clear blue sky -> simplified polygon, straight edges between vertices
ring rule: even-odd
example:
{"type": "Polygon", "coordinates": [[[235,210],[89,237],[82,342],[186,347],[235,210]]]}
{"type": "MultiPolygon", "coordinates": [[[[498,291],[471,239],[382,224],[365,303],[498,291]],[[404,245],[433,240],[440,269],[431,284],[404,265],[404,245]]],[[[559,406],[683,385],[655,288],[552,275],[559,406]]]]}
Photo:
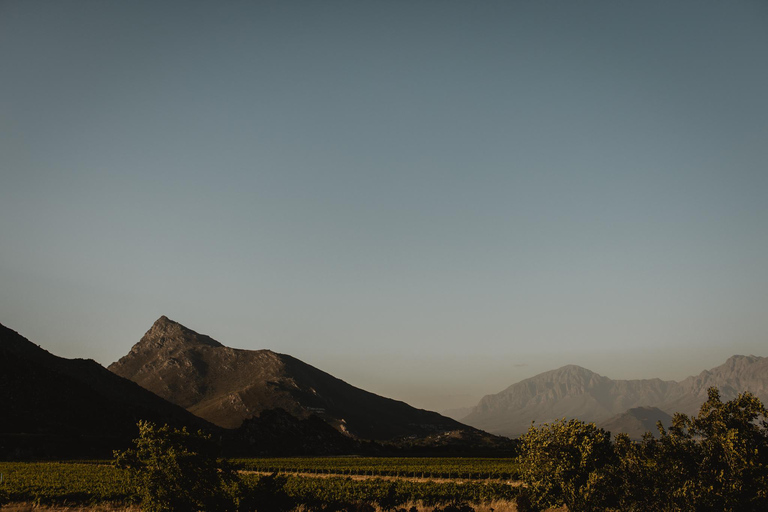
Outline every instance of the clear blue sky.
{"type": "Polygon", "coordinates": [[[768,5],[763,1],[624,2],[516,1],[308,1],[304,2],[0,1],[0,321],[60,356],[93,358],[105,365],[123,356],[161,314],[232,346],[288,353],[366,389],[434,410],[469,404],[533,374],[574,362],[612,378],[679,378],[719,364],[735,352],[768,356],[768,5]]]}

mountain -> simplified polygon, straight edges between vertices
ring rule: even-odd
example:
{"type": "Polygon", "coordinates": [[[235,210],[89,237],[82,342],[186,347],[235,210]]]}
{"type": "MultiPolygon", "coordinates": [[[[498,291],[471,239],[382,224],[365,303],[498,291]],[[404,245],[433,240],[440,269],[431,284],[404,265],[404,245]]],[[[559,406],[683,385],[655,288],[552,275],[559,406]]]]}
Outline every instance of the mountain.
{"type": "Polygon", "coordinates": [[[483,397],[477,406],[461,421],[491,433],[508,436],[519,436],[529,428],[532,421],[542,423],[565,417],[600,423],[633,408],[647,406],[656,407],[669,414],[680,412],[691,415],[697,413],[700,406],[707,398],[707,389],[712,386],[720,388],[722,400],[729,400],[742,391],[751,391],[764,401],[768,398],[768,358],[736,355],[730,358],[722,365],[679,382],[656,379],[630,380],[614,380],[597,374],[579,366],[571,365],[540,374],[512,385],[499,393],[483,397]]]}
{"type": "Polygon", "coordinates": [[[707,390],[713,386],[719,388],[722,400],[729,400],[736,397],[741,392],[750,391],[762,400],[764,404],[768,402],[768,357],[736,355],[729,358],[724,364],[709,370],[705,370],[698,375],[689,377],[679,383],[683,391],[683,395],[665,403],[663,409],[669,412],[683,412],[687,414],[693,414],[697,413],[701,404],[707,400],[707,390]]]}
{"type": "Polygon", "coordinates": [[[91,360],[61,358],[51,354],[5,326],[0,325],[0,445],[0,457],[58,457],[111,456],[112,449],[125,447],[137,434],[136,422],[140,419],[180,426],[218,430],[213,425],[168,402],[128,380],[118,376],[91,360]]]}
{"type": "Polygon", "coordinates": [[[519,436],[529,428],[533,419],[538,423],[549,422],[565,417],[571,418],[575,417],[587,421],[600,421],[620,413],[631,407],[658,403],[671,393],[670,383],[659,379],[628,381],[615,381],[578,366],[571,365],[543,373],[515,384],[497,394],[483,397],[478,405],[462,421],[492,433],[519,436]]]}
{"type": "Polygon", "coordinates": [[[635,407],[598,424],[599,427],[613,433],[626,433],[631,439],[640,440],[646,432],[650,432],[657,438],[659,434],[657,426],[657,422],[661,421],[665,428],[670,427],[672,420],[672,416],[661,410],[655,407],[635,407]]]}
{"type": "Polygon", "coordinates": [[[360,389],[290,356],[266,350],[241,350],[227,347],[207,336],[199,334],[163,316],[147,332],[128,354],[108,368],[117,375],[130,379],[156,394],[219,426],[233,429],[265,410],[279,408],[302,420],[315,414],[340,431],[360,439],[385,440],[408,436],[426,436],[436,432],[474,429],[437,413],[414,408],[403,402],[382,397],[360,389]]]}

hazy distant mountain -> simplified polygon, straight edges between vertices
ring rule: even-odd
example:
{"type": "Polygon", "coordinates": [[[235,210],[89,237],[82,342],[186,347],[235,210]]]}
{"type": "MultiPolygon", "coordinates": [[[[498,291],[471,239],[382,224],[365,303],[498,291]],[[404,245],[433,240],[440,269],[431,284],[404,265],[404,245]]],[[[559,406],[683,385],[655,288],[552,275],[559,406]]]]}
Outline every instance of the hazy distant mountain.
{"type": "Polygon", "coordinates": [[[740,392],[749,391],[759,397],[764,403],[768,402],[768,357],[735,355],[729,358],[724,364],[709,370],[705,370],[698,375],[689,377],[679,383],[684,393],[678,398],[671,399],[660,408],[668,412],[683,412],[689,414],[697,413],[701,404],[707,400],[707,389],[714,386],[719,388],[722,400],[729,400],[737,396],[740,392]]]}
{"type": "Polygon", "coordinates": [[[517,436],[525,432],[534,420],[538,423],[549,422],[563,417],[572,418],[576,417],[586,421],[600,421],[625,411],[629,408],[658,403],[670,394],[675,383],[666,382],[659,379],[628,381],[614,381],[578,366],[571,365],[543,373],[515,384],[498,394],[485,396],[463,421],[486,431],[506,435],[517,436]]]}
{"type": "Polygon", "coordinates": [[[722,398],[727,401],[743,391],[751,391],[763,400],[768,399],[768,358],[752,356],[732,356],[725,364],[679,382],[656,379],[638,380],[613,380],[581,367],[572,365],[546,372],[514,384],[498,394],[485,396],[469,415],[463,418],[463,422],[491,433],[509,436],[519,436],[529,428],[532,421],[542,423],[565,417],[599,423],[633,408],[647,406],[657,407],[668,414],[676,412],[695,414],[707,397],[707,389],[712,386],[720,388],[722,398]]]}
{"type": "Polygon", "coordinates": [[[223,427],[232,428],[267,409],[280,408],[303,420],[314,413],[339,430],[364,439],[387,440],[402,436],[423,436],[436,432],[474,429],[431,411],[416,409],[402,402],[382,397],[354,387],[293,357],[268,350],[243,350],[226,347],[207,336],[201,335],[165,317],[161,317],[127,355],[108,368],[116,374],[131,379],[147,389],[203,418],[223,427]]]}
{"type": "Polygon", "coordinates": [[[68,359],[54,356],[7,327],[0,325],[0,453],[0,457],[111,456],[111,449],[125,446],[137,435],[136,422],[141,419],[181,426],[216,429],[213,425],[168,402],[128,380],[115,375],[92,360],[68,359]]]}
{"type": "Polygon", "coordinates": [[[672,416],[661,410],[655,407],[636,407],[628,410],[607,420],[599,423],[598,426],[614,434],[623,433],[627,434],[632,439],[641,439],[646,432],[650,432],[654,437],[658,437],[659,433],[656,423],[660,421],[666,429],[671,425],[672,420],[672,416]]]}

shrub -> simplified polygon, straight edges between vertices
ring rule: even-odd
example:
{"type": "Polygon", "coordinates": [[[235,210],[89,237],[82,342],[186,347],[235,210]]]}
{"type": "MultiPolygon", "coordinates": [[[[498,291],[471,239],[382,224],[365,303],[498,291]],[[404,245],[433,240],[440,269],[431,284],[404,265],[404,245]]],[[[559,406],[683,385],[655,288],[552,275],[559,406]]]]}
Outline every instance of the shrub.
{"type": "Polygon", "coordinates": [[[377,502],[380,507],[383,511],[396,511],[399,506],[405,504],[406,498],[397,491],[397,484],[393,481],[389,486],[386,494],[378,499],[377,502]]]}
{"type": "Polygon", "coordinates": [[[242,481],[237,482],[235,492],[238,510],[253,512],[287,512],[294,509],[297,504],[295,500],[289,496],[285,489],[288,478],[274,473],[270,475],[260,477],[256,483],[252,484],[242,481]]]}
{"type": "Polygon", "coordinates": [[[138,421],[139,437],[134,440],[135,448],[115,453],[115,466],[132,471],[143,510],[150,512],[182,512],[204,510],[209,511],[230,510],[235,507],[229,491],[234,482],[230,472],[222,467],[222,463],[216,458],[217,448],[210,436],[200,431],[192,433],[185,428],[178,430],[168,426],[158,427],[151,422],[138,421]]]}
{"type": "Polygon", "coordinates": [[[603,510],[616,499],[610,482],[612,473],[609,469],[615,458],[609,432],[598,428],[592,423],[563,419],[537,428],[533,426],[522,436],[519,459],[521,478],[527,486],[517,498],[518,507],[524,511],[535,511],[566,505],[571,512],[586,512],[603,510]]]}

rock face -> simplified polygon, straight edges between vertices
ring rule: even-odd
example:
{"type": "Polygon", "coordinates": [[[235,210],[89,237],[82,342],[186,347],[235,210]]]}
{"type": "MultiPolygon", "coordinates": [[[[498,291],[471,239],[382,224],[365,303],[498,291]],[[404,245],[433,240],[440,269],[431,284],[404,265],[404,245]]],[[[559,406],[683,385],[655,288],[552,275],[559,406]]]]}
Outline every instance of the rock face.
{"type": "Polygon", "coordinates": [[[413,408],[405,403],[389,399],[364,391],[290,356],[266,350],[243,350],[226,347],[207,336],[201,335],[165,317],[161,317],[127,355],[108,368],[116,374],[132,380],[141,386],[207,420],[226,428],[237,428],[247,419],[258,415],[264,410],[280,408],[301,420],[315,414],[340,431],[362,439],[384,440],[413,435],[422,436],[441,431],[474,429],[433,412],[413,408]]]}
{"type": "Polygon", "coordinates": [[[126,447],[137,434],[136,422],[140,419],[180,426],[217,430],[214,426],[133,383],[110,372],[92,360],[60,358],[44,350],[12,330],[0,325],[0,435],[0,457],[111,457],[113,449],[126,447]]]}
{"type": "Polygon", "coordinates": [[[497,394],[485,396],[468,416],[462,418],[463,422],[494,434],[516,437],[524,433],[534,421],[542,423],[565,417],[600,423],[633,408],[647,406],[657,407],[667,414],[679,413],[696,414],[700,406],[707,398],[707,389],[712,386],[719,387],[723,401],[733,398],[740,392],[751,391],[764,401],[768,398],[768,358],[736,355],[728,359],[725,364],[679,382],[656,379],[632,380],[613,380],[581,367],[572,365],[543,373],[515,384],[497,394]]]}

